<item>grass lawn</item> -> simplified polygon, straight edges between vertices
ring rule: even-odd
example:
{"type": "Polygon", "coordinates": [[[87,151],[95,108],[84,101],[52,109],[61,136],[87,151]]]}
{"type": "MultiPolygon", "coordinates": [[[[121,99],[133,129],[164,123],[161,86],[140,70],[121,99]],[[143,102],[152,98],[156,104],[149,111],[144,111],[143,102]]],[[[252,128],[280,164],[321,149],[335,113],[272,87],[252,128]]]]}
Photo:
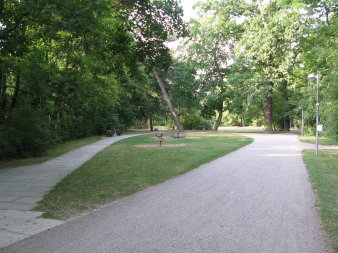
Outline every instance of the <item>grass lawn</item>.
{"type": "MultiPolygon", "coordinates": [[[[319,137],[319,144],[322,145],[338,145],[338,140],[335,140],[331,138],[323,137],[319,137]]],[[[314,136],[300,136],[299,138],[301,141],[310,143],[315,144],[316,142],[316,137],[314,136]]]]}
{"type": "Polygon", "coordinates": [[[151,132],[147,129],[130,129],[123,131],[122,135],[123,133],[123,135],[128,134],[135,134],[148,133],[149,131],[149,133],[151,132]]]}
{"type": "Polygon", "coordinates": [[[303,153],[304,160],[308,170],[312,184],[317,196],[317,206],[319,207],[321,216],[322,218],[323,226],[333,247],[336,253],[338,250],[338,151],[321,151],[318,157],[315,156],[315,151],[305,150],[303,153]]]}
{"type": "Polygon", "coordinates": [[[40,157],[36,157],[21,159],[17,159],[6,161],[0,161],[0,169],[7,168],[11,168],[21,166],[26,166],[35,164],[39,164],[46,161],[59,156],[65,153],[88,144],[92,143],[101,139],[101,136],[93,136],[95,137],[91,137],[75,140],[70,141],[60,144],[58,144],[48,150],[47,151],[46,155],[40,157]]]}
{"type": "Polygon", "coordinates": [[[261,127],[219,127],[219,131],[229,133],[263,133],[264,131],[265,130],[261,127]]]}
{"type": "Polygon", "coordinates": [[[66,177],[48,193],[34,210],[45,212],[44,217],[61,219],[65,219],[71,216],[128,195],[176,176],[182,174],[199,166],[233,151],[252,142],[252,139],[244,137],[231,135],[222,133],[206,132],[192,133],[187,133],[187,138],[183,139],[174,139],[167,136],[162,147],[158,147],[158,142],[155,137],[155,134],[133,137],[118,142],[108,147],[99,153],[92,159],[66,177]]]}

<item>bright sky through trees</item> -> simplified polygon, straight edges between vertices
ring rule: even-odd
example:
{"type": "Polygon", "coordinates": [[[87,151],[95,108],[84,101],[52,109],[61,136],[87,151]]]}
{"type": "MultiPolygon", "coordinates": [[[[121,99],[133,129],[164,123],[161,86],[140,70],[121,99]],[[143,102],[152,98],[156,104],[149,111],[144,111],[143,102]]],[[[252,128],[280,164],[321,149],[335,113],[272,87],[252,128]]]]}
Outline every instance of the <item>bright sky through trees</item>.
{"type": "Polygon", "coordinates": [[[192,6],[197,2],[199,1],[197,0],[181,0],[181,2],[184,12],[184,19],[187,20],[188,20],[194,15],[192,6]]]}

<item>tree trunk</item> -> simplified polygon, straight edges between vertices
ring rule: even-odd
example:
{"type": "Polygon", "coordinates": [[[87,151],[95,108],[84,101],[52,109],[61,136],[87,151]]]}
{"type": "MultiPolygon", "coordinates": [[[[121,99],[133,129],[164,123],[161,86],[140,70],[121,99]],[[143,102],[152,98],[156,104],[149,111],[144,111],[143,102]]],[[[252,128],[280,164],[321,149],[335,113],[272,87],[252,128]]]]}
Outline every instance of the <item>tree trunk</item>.
{"type": "Polygon", "coordinates": [[[11,101],[10,108],[13,109],[14,109],[16,104],[19,93],[21,82],[21,76],[20,71],[17,71],[15,75],[16,82],[15,83],[15,88],[12,100],[11,101]]]}
{"type": "Polygon", "coordinates": [[[287,81],[283,79],[282,84],[281,90],[282,94],[283,108],[284,117],[283,115],[283,128],[284,132],[290,132],[290,118],[288,114],[289,110],[288,99],[287,85],[287,81]]]}
{"type": "Polygon", "coordinates": [[[273,103],[272,97],[272,83],[267,84],[270,86],[271,86],[271,88],[268,94],[267,93],[266,101],[264,107],[264,132],[267,133],[273,133],[272,122],[272,101],[273,103]]]}
{"type": "Polygon", "coordinates": [[[169,96],[165,88],[164,83],[160,76],[159,75],[156,71],[157,70],[153,69],[152,72],[153,75],[156,79],[158,83],[163,95],[166,102],[173,117],[178,130],[184,130],[182,125],[176,113],[172,104],[169,96]]]}
{"type": "Polygon", "coordinates": [[[214,127],[214,131],[218,131],[219,126],[222,124],[223,110],[223,101],[221,101],[218,107],[218,116],[215,122],[214,127]]]}
{"type": "Polygon", "coordinates": [[[150,131],[154,131],[153,122],[153,116],[151,112],[149,112],[149,127],[150,131]]]}
{"type": "Polygon", "coordinates": [[[0,70],[1,71],[0,74],[0,123],[4,122],[5,118],[5,114],[6,100],[7,87],[6,78],[6,74],[4,73],[0,70]]]}

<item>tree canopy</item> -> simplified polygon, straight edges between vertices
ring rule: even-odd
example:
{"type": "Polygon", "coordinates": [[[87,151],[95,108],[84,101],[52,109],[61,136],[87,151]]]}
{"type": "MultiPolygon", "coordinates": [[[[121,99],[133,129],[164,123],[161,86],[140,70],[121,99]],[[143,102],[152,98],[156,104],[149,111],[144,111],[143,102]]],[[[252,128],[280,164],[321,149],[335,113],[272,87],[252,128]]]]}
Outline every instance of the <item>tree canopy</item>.
{"type": "Polygon", "coordinates": [[[307,75],[313,72],[321,74],[321,121],[324,125],[325,130],[324,134],[338,136],[335,132],[337,121],[337,99],[336,95],[337,85],[336,55],[337,51],[335,47],[337,40],[336,32],[337,26],[337,4],[332,1],[284,1],[280,0],[266,1],[251,1],[211,0],[198,2],[195,6],[199,15],[195,18],[191,19],[188,26],[191,36],[182,42],[181,58],[185,58],[186,62],[196,67],[201,88],[201,92],[207,97],[202,102],[205,106],[201,112],[207,117],[214,116],[216,131],[219,124],[224,123],[241,125],[264,124],[266,133],[274,130],[290,131],[290,126],[299,126],[299,121],[301,108],[305,109],[307,132],[313,132],[314,126],[315,104],[314,85],[307,80],[307,75]]]}
{"type": "Polygon", "coordinates": [[[0,138],[0,157],[10,157],[41,154],[47,146],[53,143],[95,134],[102,134],[107,129],[113,127],[127,127],[144,118],[145,105],[152,104],[144,101],[151,101],[151,77],[148,70],[149,66],[160,65],[164,69],[169,67],[171,60],[168,49],[164,44],[169,35],[184,33],[182,11],[176,0],[164,1],[136,0],[125,1],[87,0],[58,1],[52,0],[8,0],[0,2],[0,138]]]}
{"type": "Polygon", "coordinates": [[[153,129],[155,123],[189,129],[217,129],[222,125],[264,125],[267,133],[276,130],[290,131],[290,127],[300,125],[300,111],[304,110],[306,131],[311,134],[315,128],[315,85],[306,79],[309,73],[320,73],[320,121],[324,126],[324,134],[338,139],[337,30],[337,3],[332,0],[275,0],[267,1],[217,0],[201,1],[195,5],[198,15],[185,24],[182,19],[183,11],[178,0],[23,0],[1,0],[0,5],[0,158],[8,158],[38,155],[43,153],[49,145],[71,139],[104,133],[108,128],[127,128],[135,124],[148,125],[153,129]],[[179,40],[179,47],[170,50],[170,41],[179,40]]]}

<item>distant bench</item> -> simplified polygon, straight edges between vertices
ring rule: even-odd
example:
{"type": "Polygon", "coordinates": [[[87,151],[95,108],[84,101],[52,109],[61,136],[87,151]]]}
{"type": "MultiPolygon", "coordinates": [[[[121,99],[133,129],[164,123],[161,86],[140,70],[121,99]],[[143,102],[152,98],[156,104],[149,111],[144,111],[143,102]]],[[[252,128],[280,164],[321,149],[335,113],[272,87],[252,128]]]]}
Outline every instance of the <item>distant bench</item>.
{"type": "Polygon", "coordinates": [[[114,128],[110,130],[106,130],[106,137],[119,136],[123,133],[122,132],[120,129],[116,129],[114,128]]]}

